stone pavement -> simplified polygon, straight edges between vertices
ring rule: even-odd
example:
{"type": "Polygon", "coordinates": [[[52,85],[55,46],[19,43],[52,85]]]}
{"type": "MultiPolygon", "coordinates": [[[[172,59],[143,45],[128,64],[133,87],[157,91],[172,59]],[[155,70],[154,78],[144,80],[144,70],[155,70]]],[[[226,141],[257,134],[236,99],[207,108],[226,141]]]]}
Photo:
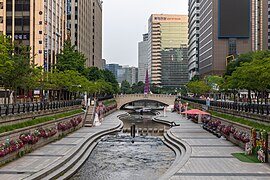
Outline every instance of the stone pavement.
{"type": "Polygon", "coordinates": [[[74,152],[78,150],[77,148],[83,145],[87,141],[95,136],[100,133],[119,126],[122,122],[116,117],[124,112],[119,111],[105,117],[105,118],[101,126],[95,127],[84,127],[65,137],[58,141],[51,143],[32,152],[19,159],[12,162],[0,168],[0,179],[11,180],[27,179],[31,179],[38,173],[48,170],[55,165],[58,164],[69,156],[73,156],[74,152]]]}
{"type": "Polygon", "coordinates": [[[167,113],[167,117],[159,117],[159,119],[170,121],[174,121],[182,125],[174,127],[171,130],[172,134],[178,138],[186,142],[191,148],[192,152],[190,157],[186,164],[175,174],[171,178],[171,180],[180,180],[189,179],[187,180],[218,179],[220,180],[225,179],[241,179],[245,180],[250,179],[270,179],[270,168],[269,164],[261,163],[245,163],[240,161],[232,156],[230,153],[243,152],[241,149],[230,142],[226,140],[218,138],[212,134],[206,131],[198,124],[193,123],[192,121],[186,120],[184,116],[174,113],[167,113]]]}

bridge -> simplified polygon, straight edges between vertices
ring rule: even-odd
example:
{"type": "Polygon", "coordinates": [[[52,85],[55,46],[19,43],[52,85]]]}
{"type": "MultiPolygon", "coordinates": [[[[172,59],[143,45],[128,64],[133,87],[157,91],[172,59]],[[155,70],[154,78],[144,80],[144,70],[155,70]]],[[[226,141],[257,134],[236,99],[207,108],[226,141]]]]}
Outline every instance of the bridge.
{"type": "Polygon", "coordinates": [[[171,95],[157,94],[127,94],[123,95],[117,95],[115,98],[117,102],[117,109],[119,109],[125,105],[132,102],[136,101],[140,101],[143,100],[159,102],[168,105],[173,105],[176,97],[175,95],[171,95]]]}

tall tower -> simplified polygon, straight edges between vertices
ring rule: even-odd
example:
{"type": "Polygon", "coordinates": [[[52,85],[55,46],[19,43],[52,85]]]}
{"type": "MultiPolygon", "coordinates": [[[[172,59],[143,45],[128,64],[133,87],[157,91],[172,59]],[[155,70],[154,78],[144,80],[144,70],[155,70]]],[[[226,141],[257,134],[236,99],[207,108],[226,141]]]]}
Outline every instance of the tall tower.
{"type": "Polygon", "coordinates": [[[268,34],[268,4],[266,0],[223,0],[200,0],[200,4],[199,21],[200,25],[199,36],[199,72],[202,77],[210,74],[219,75],[223,75],[226,69],[226,65],[228,57],[236,57],[243,53],[245,53],[256,50],[264,50],[268,48],[267,38],[268,34]]]}
{"type": "Polygon", "coordinates": [[[199,19],[200,21],[199,14],[200,0],[189,0],[188,5],[189,26],[189,30],[188,52],[188,58],[189,62],[188,66],[189,74],[189,79],[191,80],[195,75],[199,75],[199,30],[200,26],[199,19]]]}
{"type": "Polygon", "coordinates": [[[66,5],[64,0],[45,1],[27,0],[0,0],[0,16],[1,20],[0,27],[0,34],[10,35],[15,44],[22,44],[29,47],[31,51],[31,57],[33,57],[35,63],[39,66],[43,66],[45,70],[52,70],[52,65],[56,63],[56,54],[60,52],[66,37],[66,11],[65,7],[66,5]]]}
{"type": "Polygon", "coordinates": [[[75,45],[79,51],[83,53],[87,59],[86,63],[86,67],[95,66],[102,69],[102,1],[98,0],[67,0],[67,17],[68,21],[67,24],[69,37],[71,41],[72,45],[75,45]]]}
{"type": "Polygon", "coordinates": [[[153,14],[149,19],[148,35],[149,37],[148,60],[148,64],[149,78],[152,84],[159,86],[163,86],[176,87],[187,83],[188,79],[188,60],[187,55],[188,33],[188,16],[184,15],[177,15],[153,14]]]}
{"type": "Polygon", "coordinates": [[[143,34],[143,41],[139,42],[138,47],[138,81],[142,81],[143,82],[145,78],[145,74],[148,67],[148,61],[147,57],[148,49],[148,34],[143,34]]]}

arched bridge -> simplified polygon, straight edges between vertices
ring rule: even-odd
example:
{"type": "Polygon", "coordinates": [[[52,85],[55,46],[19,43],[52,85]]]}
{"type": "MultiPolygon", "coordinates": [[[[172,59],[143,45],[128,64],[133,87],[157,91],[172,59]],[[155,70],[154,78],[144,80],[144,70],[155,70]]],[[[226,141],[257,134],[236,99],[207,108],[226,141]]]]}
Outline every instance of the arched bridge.
{"type": "Polygon", "coordinates": [[[173,105],[176,97],[175,95],[171,95],[155,94],[127,94],[125,95],[117,95],[116,97],[117,105],[117,109],[119,109],[126,104],[136,101],[145,100],[154,101],[162,103],[168,105],[173,105]]]}

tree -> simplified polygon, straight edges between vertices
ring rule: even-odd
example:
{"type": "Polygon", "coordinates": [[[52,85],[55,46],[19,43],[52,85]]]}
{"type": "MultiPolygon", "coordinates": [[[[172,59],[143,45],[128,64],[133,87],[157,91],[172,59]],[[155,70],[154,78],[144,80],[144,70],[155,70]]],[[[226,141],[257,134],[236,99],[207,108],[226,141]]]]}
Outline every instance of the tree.
{"type": "Polygon", "coordinates": [[[66,40],[64,44],[63,51],[62,49],[58,55],[57,53],[57,61],[56,66],[59,71],[71,70],[80,72],[81,74],[84,70],[86,59],[85,57],[81,52],[77,51],[75,46],[71,44],[70,40],[66,40]]]}
{"type": "Polygon", "coordinates": [[[114,74],[110,71],[108,70],[101,70],[102,76],[105,81],[111,84],[113,91],[113,93],[118,93],[119,91],[119,85],[114,74]]]}
{"type": "Polygon", "coordinates": [[[10,89],[13,93],[14,91],[14,103],[16,103],[17,92],[18,88],[22,89],[23,91],[29,84],[29,80],[33,74],[35,70],[35,66],[32,62],[30,55],[30,50],[28,47],[24,46],[16,45],[17,51],[12,53],[12,54],[9,59],[13,62],[13,67],[8,70],[7,71],[5,75],[1,76],[2,78],[2,84],[4,85],[5,89],[10,89]]]}
{"type": "Polygon", "coordinates": [[[126,94],[130,94],[132,90],[131,89],[129,82],[127,80],[123,80],[125,81],[122,81],[121,86],[121,93],[126,94]]]}
{"type": "Polygon", "coordinates": [[[198,97],[198,95],[202,95],[208,93],[210,91],[210,87],[203,81],[199,80],[201,81],[190,81],[187,85],[188,91],[193,93],[197,95],[198,97]]]}
{"type": "Polygon", "coordinates": [[[255,59],[261,59],[270,57],[270,50],[265,50],[267,51],[255,51],[242,54],[235,60],[230,62],[227,67],[225,75],[232,75],[232,74],[236,69],[238,67],[242,66],[242,64],[251,62],[252,61],[255,59]]]}
{"type": "Polygon", "coordinates": [[[90,81],[96,81],[100,79],[103,79],[103,75],[100,70],[96,67],[89,67],[85,68],[85,69],[82,74],[90,81]]]}
{"type": "Polygon", "coordinates": [[[144,88],[145,84],[141,81],[137,82],[139,83],[134,83],[131,88],[132,89],[132,93],[136,93],[134,94],[139,93],[141,94],[144,93],[144,88]]]}
{"type": "Polygon", "coordinates": [[[12,72],[14,69],[14,62],[12,59],[12,55],[14,52],[14,47],[12,42],[11,39],[3,35],[1,35],[0,38],[0,77],[1,85],[3,85],[5,89],[5,98],[4,103],[6,103],[7,91],[8,88],[10,87],[8,78],[12,73],[12,72]]]}
{"type": "Polygon", "coordinates": [[[223,78],[219,76],[212,76],[210,75],[206,77],[207,84],[210,88],[210,92],[214,95],[214,99],[216,99],[216,93],[218,93],[220,89],[220,85],[222,84],[223,80],[223,78]]]}

